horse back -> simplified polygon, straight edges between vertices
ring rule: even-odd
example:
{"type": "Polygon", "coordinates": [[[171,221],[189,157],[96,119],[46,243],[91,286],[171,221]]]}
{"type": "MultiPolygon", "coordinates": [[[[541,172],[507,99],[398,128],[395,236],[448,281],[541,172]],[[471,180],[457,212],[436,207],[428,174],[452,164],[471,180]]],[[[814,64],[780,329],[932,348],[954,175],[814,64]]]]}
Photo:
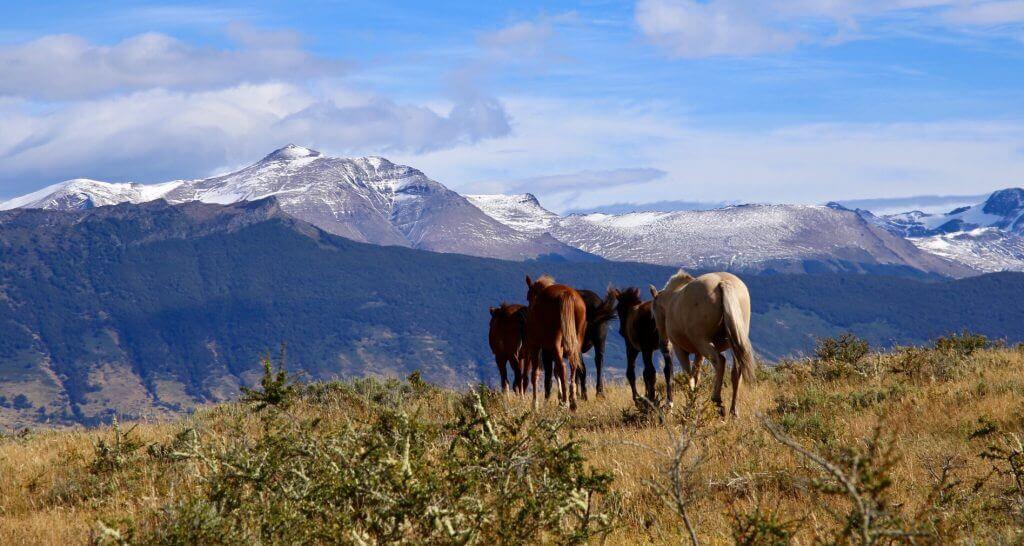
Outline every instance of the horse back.
{"type": "Polygon", "coordinates": [[[547,348],[553,345],[559,333],[561,326],[561,311],[562,303],[565,299],[569,299],[573,306],[574,316],[582,343],[586,322],[586,305],[578,291],[566,285],[555,284],[545,288],[528,308],[527,315],[527,339],[532,346],[547,348]]]}

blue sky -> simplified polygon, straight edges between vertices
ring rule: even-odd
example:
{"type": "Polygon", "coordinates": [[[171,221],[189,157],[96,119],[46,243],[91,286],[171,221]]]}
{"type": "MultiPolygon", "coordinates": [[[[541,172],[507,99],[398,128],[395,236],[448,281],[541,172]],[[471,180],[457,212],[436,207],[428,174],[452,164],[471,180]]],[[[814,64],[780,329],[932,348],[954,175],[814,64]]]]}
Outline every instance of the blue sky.
{"type": "Polygon", "coordinates": [[[554,209],[662,200],[796,202],[927,194],[975,194],[1024,182],[1024,0],[781,0],[641,0],[637,2],[540,3],[306,2],[299,8],[276,3],[106,3],[99,7],[71,2],[9,3],[0,26],[0,199],[73,177],[146,182],[208,175],[244,165],[290,141],[339,155],[381,155],[415,166],[454,189],[468,193],[532,191],[554,209]]]}

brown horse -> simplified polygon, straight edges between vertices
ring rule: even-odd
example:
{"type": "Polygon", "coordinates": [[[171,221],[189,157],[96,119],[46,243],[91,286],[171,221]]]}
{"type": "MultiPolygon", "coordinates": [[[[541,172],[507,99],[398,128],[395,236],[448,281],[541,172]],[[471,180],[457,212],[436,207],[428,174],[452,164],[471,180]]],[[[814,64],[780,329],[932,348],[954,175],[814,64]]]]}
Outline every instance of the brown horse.
{"type": "Polygon", "coordinates": [[[666,402],[670,407],[673,402],[673,363],[666,343],[659,334],[652,310],[653,301],[643,302],[640,295],[640,288],[630,287],[620,291],[614,288],[609,288],[609,295],[617,300],[616,308],[619,318],[619,331],[626,344],[627,364],[626,374],[630,384],[634,401],[638,401],[640,397],[636,387],[635,363],[638,355],[642,355],[644,364],[643,376],[647,400],[653,403],[656,395],[655,390],[657,375],[653,360],[654,351],[660,351],[663,357],[666,388],[666,402]]]}
{"type": "MultiPolygon", "coordinates": [[[[593,348],[594,352],[594,364],[596,375],[596,394],[602,397],[604,393],[603,371],[604,354],[607,336],[608,324],[616,315],[614,298],[610,294],[603,301],[597,293],[589,290],[577,290],[584,302],[586,309],[586,319],[587,325],[581,348],[581,354],[585,354],[593,348]]],[[[549,398],[552,387],[552,358],[546,351],[543,355],[545,379],[545,398],[549,398]]],[[[586,380],[586,366],[584,362],[580,367],[576,375],[579,391],[584,402],[588,399],[586,380]]]]}
{"type": "Polygon", "coordinates": [[[581,347],[586,328],[586,308],[580,294],[571,287],[555,283],[554,279],[545,275],[534,281],[527,275],[528,301],[526,336],[526,355],[533,388],[533,405],[537,406],[537,383],[541,367],[539,360],[541,351],[547,351],[553,359],[554,374],[560,381],[560,400],[574,410],[576,406],[576,386],[575,373],[582,366],[581,347]]]}
{"type": "Polygon", "coordinates": [[[489,333],[489,343],[494,356],[501,378],[503,392],[507,394],[509,390],[509,383],[506,364],[512,368],[513,373],[512,390],[516,393],[525,393],[526,383],[523,372],[524,360],[523,342],[525,337],[526,317],[526,307],[518,304],[503,303],[498,307],[490,307],[489,311],[491,315],[489,333]]]}
{"type": "Polygon", "coordinates": [[[749,338],[750,312],[750,297],[746,285],[736,276],[726,272],[704,274],[696,279],[681,270],[668,280],[663,290],[650,287],[654,300],[654,314],[659,334],[671,344],[678,360],[688,363],[689,354],[697,354],[691,373],[690,388],[695,388],[699,378],[701,356],[714,363],[715,375],[712,398],[724,417],[724,408],[721,393],[726,362],[722,352],[730,349],[733,354],[731,415],[737,416],[736,401],[742,378],[752,383],[757,365],[749,338]]]}

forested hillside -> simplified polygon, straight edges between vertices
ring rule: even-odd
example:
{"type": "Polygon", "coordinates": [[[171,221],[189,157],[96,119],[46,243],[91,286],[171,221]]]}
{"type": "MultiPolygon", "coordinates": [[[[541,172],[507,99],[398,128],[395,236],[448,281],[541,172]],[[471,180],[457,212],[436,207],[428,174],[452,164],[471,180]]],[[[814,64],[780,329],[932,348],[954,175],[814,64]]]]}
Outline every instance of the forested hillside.
{"type": "MultiPolygon", "coordinates": [[[[358,243],[328,234],[283,214],[272,200],[228,206],[147,204],[107,207],[84,213],[17,211],[0,217],[0,410],[2,422],[95,422],[119,414],[133,416],[181,410],[199,402],[229,399],[256,377],[258,357],[287,343],[290,362],[310,379],[404,374],[417,369],[430,381],[455,386],[490,380],[496,375],[486,342],[487,307],[503,300],[522,301],[525,291],[523,276],[550,273],[563,282],[600,291],[608,285],[659,285],[673,272],[672,268],[626,263],[511,262],[358,243]]],[[[877,345],[924,342],[944,333],[967,328],[998,338],[1020,341],[1024,316],[1016,298],[1024,291],[1024,274],[999,274],[963,280],[936,282],[884,276],[838,275],[763,276],[746,278],[754,300],[753,342],[767,360],[807,350],[815,337],[853,330],[877,345]]],[[[607,363],[618,369],[624,357],[615,332],[607,363]]]]}

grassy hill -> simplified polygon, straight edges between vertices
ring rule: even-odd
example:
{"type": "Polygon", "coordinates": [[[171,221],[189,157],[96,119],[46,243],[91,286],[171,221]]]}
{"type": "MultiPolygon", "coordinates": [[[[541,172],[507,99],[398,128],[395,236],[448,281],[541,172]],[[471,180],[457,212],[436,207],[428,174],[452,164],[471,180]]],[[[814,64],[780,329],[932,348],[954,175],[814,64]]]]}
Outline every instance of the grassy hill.
{"type": "MultiPolygon", "coordinates": [[[[102,208],[76,214],[41,211],[14,211],[0,216],[0,426],[109,422],[113,416],[168,417],[199,404],[229,400],[259,379],[258,357],[287,342],[293,367],[313,380],[375,376],[403,377],[417,369],[427,381],[452,386],[495,379],[495,368],[486,342],[487,308],[503,300],[523,301],[525,275],[552,274],[560,281],[602,292],[607,285],[660,285],[674,272],[671,268],[629,263],[512,262],[362,244],[330,235],[279,213],[272,200],[228,206],[151,204],[102,208]]],[[[928,342],[940,335],[967,328],[1014,342],[1024,340],[1023,274],[996,274],[953,282],[884,275],[827,275],[746,276],[753,299],[752,340],[762,357],[772,360],[808,351],[816,338],[853,330],[877,346],[928,342]]],[[[624,354],[618,334],[612,333],[607,360],[613,376],[622,377],[624,354]]]]}
{"type": "Polygon", "coordinates": [[[567,543],[606,540],[611,544],[687,544],[691,532],[704,544],[865,543],[962,544],[1014,544],[1024,540],[1024,350],[995,346],[975,336],[945,338],[934,348],[871,353],[853,337],[819,345],[817,356],[762,370],[758,383],[741,393],[741,418],[720,420],[708,402],[708,373],[696,394],[669,411],[638,410],[621,384],[611,389],[606,399],[584,403],[575,415],[549,404],[532,413],[525,400],[508,399],[486,390],[459,393],[411,380],[332,382],[300,387],[272,374],[243,402],[206,408],[181,421],[59,431],[27,431],[0,439],[0,543],[67,543],[344,543],[402,541],[441,543],[567,543]]]}

